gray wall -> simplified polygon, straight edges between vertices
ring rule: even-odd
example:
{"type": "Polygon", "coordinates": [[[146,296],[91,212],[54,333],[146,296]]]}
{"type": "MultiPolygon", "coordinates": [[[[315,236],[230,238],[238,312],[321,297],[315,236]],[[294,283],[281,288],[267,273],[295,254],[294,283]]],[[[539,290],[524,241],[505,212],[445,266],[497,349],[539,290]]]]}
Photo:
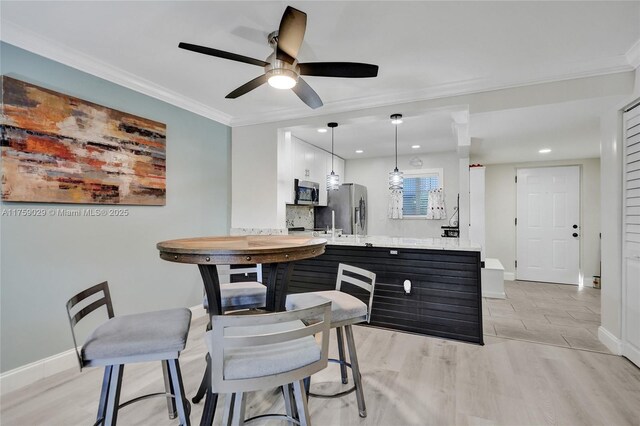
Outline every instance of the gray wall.
{"type": "MultiPolygon", "coordinates": [[[[158,241],[181,237],[228,233],[230,222],[230,129],[224,125],[9,45],[1,44],[1,74],[167,124],[167,190],[166,207],[121,206],[129,210],[129,217],[0,217],[0,276],[1,372],[71,349],[72,344],[64,305],[67,299],[78,291],[104,280],[109,281],[117,315],[179,306],[190,307],[201,302],[202,286],[196,266],[174,264],[160,260],[155,245],[158,241]]],[[[53,207],[71,209],[86,207],[81,205],[59,205],[16,203],[1,203],[1,209],[53,207]]]]}
{"type": "Polygon", "coordinates": [[[368,227],[367,234],[372,235],[381,235],[420,238],[439,238],[442,232],[441,227],[449,224],[449,220],[454,211],[459,190],[459,164],[458,153],[452,152],[435,153],[420,155],[398,156],[398,169],[403,170],[413,170],[417,168],[410,165],[411,158],[418,157],[423,161],[422,169],[442,168],[447,212],[447,220],[439,220],[409,219],[397,220],[388,218],[388,206],[390,192],[388,188],[388,173],[393,170],[395,163],[395,157],[386,157],[350,160],[346,160],[344,182],[357,183],[367,187],[368,203],[368,227]]]}

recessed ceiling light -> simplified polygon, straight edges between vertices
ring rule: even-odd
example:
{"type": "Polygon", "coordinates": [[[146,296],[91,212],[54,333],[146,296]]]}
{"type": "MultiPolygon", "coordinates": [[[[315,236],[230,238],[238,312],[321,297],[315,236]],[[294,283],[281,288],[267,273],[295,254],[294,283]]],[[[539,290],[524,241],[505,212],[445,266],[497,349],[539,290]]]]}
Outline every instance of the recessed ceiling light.
{"type": "Polygon", "coordinates": [[[551,151],[551,149],[545,148],[546,149],[541,149],[540,148],[539,153],[544,154],[550,153],[551,151]]]}
{"type": "Polygon", "coordinates": [[[365,151],[358,149],[360,150],[356,150],[355,153],[359,154],[364,152],[365,151]]]}
{"type": "Polygon", "coordinates": [[[327,131],[327,129],[325,128],[319,128],[316,130],[320,133],[326,133],[327,131]]]}
{"type": "Polygon", "coordinates": [[[413,149],[417,149],[421,147],[420,145],[412,145],[411,148],[413,149]]]}

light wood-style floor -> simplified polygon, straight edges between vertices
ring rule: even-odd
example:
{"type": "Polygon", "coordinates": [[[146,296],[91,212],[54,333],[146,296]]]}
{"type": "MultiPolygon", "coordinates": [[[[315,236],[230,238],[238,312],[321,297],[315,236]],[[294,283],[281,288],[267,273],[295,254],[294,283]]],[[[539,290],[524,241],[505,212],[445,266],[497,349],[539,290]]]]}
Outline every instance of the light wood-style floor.
{"type": "Polygon", "coordinates": [[[522,281],[505,281],[506,300],[483,298],[483,313],[484,333],[488,335],[544,343],[559,346],[609,353],[608,349],[599,341],[597,335],[600,324],[600,290],[589,287],[522,281]]]}
{"type": "MultiPolygon", "coordinates": [[[[354,394],[332,400],[312,398],[309,404],[314,425],[490,425],[638,425],[640,421],[640,370],[624,358],[606,354],[489,336],[484,347],[480,346],[373,328],[355,326],[355,331],[369,415],[366,419],[359,418],[354,394]]],[[[3,426],[18,425],[88,425],[93,423],[102,375],[102,370],[88,369],[81,373],[72,369],[3,397],[0,406],[0,422],[3,426]]],[[[187,348],[180,357],[187,394],[194,395],[203,371],[205,347],[203,341],[204,317],[194,321],[187,348]]],[[[123,388],[123,401],[137,394],[162,390],[161,368],[154,364],[140,364],[126,367],[123,388]]],[[[121,425],[174,425],[178,423],[167,419],[164,398],[154,398],[122,409],[119,419],[121,425]]],[[[279,394],[270,391],[250,394],[247,415],[268,411],[283,412],[283,405],[279,394]]],[[[332,366],[313,378],[314,386],[329,387],[328,381],[339,379],[338,367],[332,366]]],[[[203,404],[193,405],[191,418],[194,424],[198,424],[203,404]]],[[[219,401],[219,414],[224,401],[219,401]]],[[[216,424],[220,424],[220,416],[216,416],[216,424]]]]}

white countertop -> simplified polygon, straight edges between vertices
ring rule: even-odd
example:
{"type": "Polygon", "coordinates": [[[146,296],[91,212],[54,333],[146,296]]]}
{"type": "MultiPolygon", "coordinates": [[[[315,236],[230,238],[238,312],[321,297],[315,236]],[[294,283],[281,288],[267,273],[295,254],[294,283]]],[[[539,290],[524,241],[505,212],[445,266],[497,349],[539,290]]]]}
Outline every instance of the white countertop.
{"type": "Polygon", "coordinates": [[[329,245],[364,246],[369,243],[374,247],[407,248],[420,249],[450,250],[473,251],[481,251],[481,245],[465,240],[461,240],[457,238],[425,238],[423,239],[415,238],[380,236],[360,236],[344,235],[339,237],[333,238],[330,236],[320,236],[320,238],[326,238],[328,246],[329,245]]]}

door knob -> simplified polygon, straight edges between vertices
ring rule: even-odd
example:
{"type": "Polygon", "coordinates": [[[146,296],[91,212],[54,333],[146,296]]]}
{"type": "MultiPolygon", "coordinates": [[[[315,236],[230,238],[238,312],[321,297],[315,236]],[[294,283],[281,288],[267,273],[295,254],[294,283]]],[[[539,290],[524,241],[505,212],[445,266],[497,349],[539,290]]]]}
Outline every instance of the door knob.
{"type": "Polygon", "coordinates": [[[577,229],[578,227],[577,223],[576,225],[575,223],[573,226],[573,229],[577,229]]]}
{"type": "Polygon", "coordinates": [[[578,233],[573,233],[573,235],[572,233],[573,237],[578,237],[578,233]]]}

